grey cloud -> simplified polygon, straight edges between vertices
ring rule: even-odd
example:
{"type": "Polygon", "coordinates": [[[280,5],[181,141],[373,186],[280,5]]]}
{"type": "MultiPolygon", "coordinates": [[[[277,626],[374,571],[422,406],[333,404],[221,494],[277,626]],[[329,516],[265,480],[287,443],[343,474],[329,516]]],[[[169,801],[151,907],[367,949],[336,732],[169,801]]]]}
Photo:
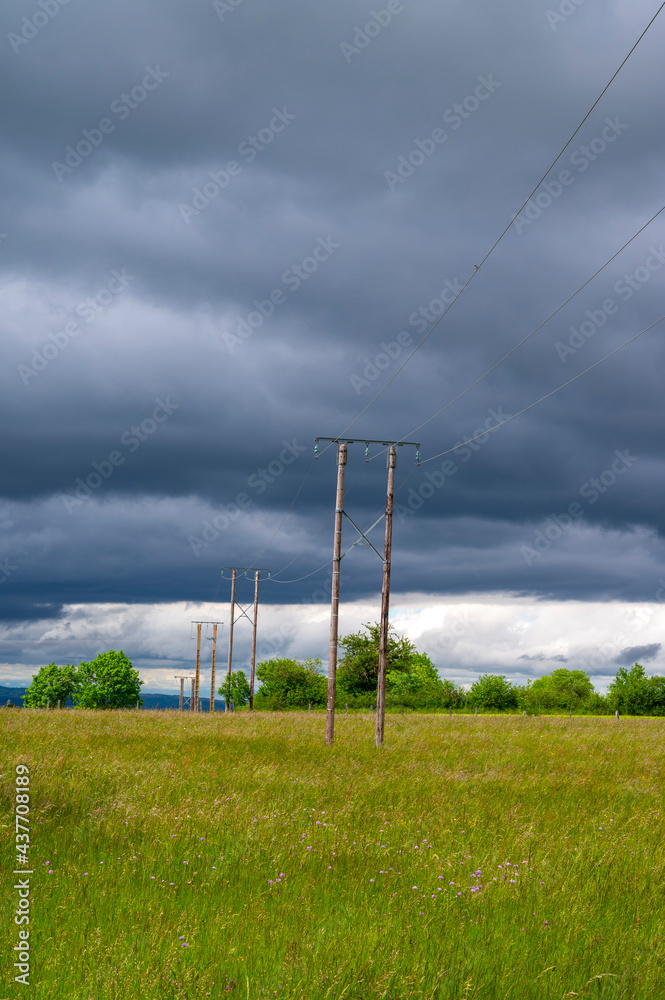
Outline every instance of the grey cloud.
{"type": "Polygon", "coordinates": [[[647,645],[628,647],[622,650],[619,655],[614,658],[613,662],[619,666],[623,667],[632,666],[635,662],[642,661],[648,662],[656,658],[662,647],[662,643],[652,643],[647,645]]]}
{"type": "MultiPolygon", "coordinates": [[[[658,269],[624,301],[618,291],[665,239],[662,216],[545,328],[460,401],[454,398],[552,312],[659,207],[663,136],[652,124],[659,109],[652,82],[663,39],[659,21],[557,166],[575,177],[519,234],[514,226],[477,275],[478,265],[618,64],[648,18],[642,4],[600,15],[583,6],[561,31],[552,32],[542,11],[517,3],[468,7],[404,2],[404,11],[348,63],[340,48],[367,18],[349,1],[326,7],[247,0],[221,21],[210,2],[185,10],[178,2],[68,4],[16,52],[8,42],[1,75],[11,99],[0,146],[3,307],[0,331],[5,349],[0,409],[10,432],[0,438],[3,507],[0,540],[22,568],[2,585],[9,620],[74,601],[195,599],[214,590],[220,561],[250,562],[268,544],[265,560],[279,570],[320,531],[335,501],[332,453],[317,461],[279,534],[270,540],[306,476],[315,435],[339,434],[384,386],[440,313],[445,289],[474,278],[425,345],[349,432],[374,438],[418,435],[424,459],[454,447],[448,456],[413,470],[413,455],[399,454],[397,504],[393,587],[437,593],[500,591],[554,598],[653,600],[663,573],[662,337],[655,331],[546,402],[466,448],[493,413],[516,413],[614,348],[660,315],[658,269]],[[584,508],[583,518],[528,565],[519,550],[546,534],[625,448],[639,459],[584,508]],[[51,165],[106,116],[115,127],[59,181],[51,165]],[[61,501],[115,452],[125,460],[69,514],[61,501]],[[122,439],[169,396],[179,408],[132,452],[122,439]],[[169,75],[122,117],[112,104],[141,83],[150,66],[169,75]],[[243,494],[250,503],[195,556],[189,538],[232,511],[243,494]],[[252,155],[241,147],[284,108],[296,117],[252,155]],[[592,159],[580,152],[600,136],[608,117],[629,126],[592,159]],[[284,298],[232,352],[227,342],[277,293],[284,298]],[[309,449],[276,476],[260,472],[276,466],[285,439],[309,449]],[[390,191],[386,178],[416,148],[424,161],[390,191]],[[320,238],[340,245],[295,283],[320,238]],[[211,180],[231,159],[242,166],[223,190],[211,180]],[[472,102],[480,76],[501,83],[486,101],[472,102]],[[108,285],[123,268],[134,277],[108,302],[108,285]],[[186,222],[180,209],[199,189],[202,208],[186,222]],[[563,363],[556,343],[583,342],[563,363]],[[432,151],[431,133],[439,127],[448,137],[432,151]],[[609,297],[619,305],[593,325],[609,297]],[[102,305],[89,323],[85,302],[102,305]],[[409,346],[392,358],[398,336],[409,346]],[[471,112],[452,110],[469,96],[471,112]],[[416,429],[450,401],[450,409],[416,429]],[[607,46],[596,46],[601,23],[607,46]]],[[[349,511],[368,524],[381,509],[386,473],[380,458],[363,469],[360,445],[350,464],[349,511]]],[[[284,578],[300,579],[330,559],[329,534],[325,528],[284,578]]],[[[377,587],[376,566],[355,549],[348,588],[356,597],[377,587]]],[[[20,31],[26,4],[9,0],[2,11],[5,33],[20,31]]],[[[293,599],[307,598],[307,585],[297,583],[293,599]]]]}

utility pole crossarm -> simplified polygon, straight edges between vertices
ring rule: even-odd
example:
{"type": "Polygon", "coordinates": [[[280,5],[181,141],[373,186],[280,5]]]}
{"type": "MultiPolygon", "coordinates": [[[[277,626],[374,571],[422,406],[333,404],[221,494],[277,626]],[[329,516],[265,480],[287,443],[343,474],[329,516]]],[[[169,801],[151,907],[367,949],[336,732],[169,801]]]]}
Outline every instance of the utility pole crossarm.
{"type": "Polygon", "coordinates": [[[371,444],[375,444],[386,447],[397,446],[413,446],[420,449],[420,442],[404,441],[395,441],[375,439],[365,439],[367,438],[352,439],[333,437],[315,437],[315,442],[322,441],[326,441],[334,443],[343,443],[347,444],[362,443],[367,445],[371,444]]]}

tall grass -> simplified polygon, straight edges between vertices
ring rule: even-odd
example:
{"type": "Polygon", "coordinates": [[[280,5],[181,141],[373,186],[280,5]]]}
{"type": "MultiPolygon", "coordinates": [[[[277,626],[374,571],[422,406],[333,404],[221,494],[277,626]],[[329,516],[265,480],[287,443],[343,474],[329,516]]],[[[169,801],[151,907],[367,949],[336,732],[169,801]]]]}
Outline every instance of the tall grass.
{"type": "Polygon", "coordinates": [[[567,997],[652,999],[665,996],[663,795],[665,720],[390,715],[383,749],[374,748],[374,716],[338,714],[334,746],[324,746],[324,716],[306,713],[202,714],[1,711],[5,979],[0,996],[82,1000],[222,997],[348,1000],[431,998],[470,1000],[562,1000],[567,997]],[[13,982],[10,958],[15,941],[13,790],[16,763],[31,768],[32,977],[29,989],[13,982]]]}

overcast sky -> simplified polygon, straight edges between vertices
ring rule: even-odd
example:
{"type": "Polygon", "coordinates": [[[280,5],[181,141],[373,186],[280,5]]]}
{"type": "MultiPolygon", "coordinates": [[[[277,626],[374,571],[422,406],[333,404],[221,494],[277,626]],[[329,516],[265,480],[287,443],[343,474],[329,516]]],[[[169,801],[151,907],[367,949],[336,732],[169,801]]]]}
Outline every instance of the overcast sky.
{"type": "MultiPolygon", "coordinates": [[[[191,666],[190,620],[228,618],[229,583],[220,580],[221,566],[267,566],[272,579],[261,586],[261,651],[326,658],[335,478],[334,447],[313,460],[316,435],[420,441],[420,468],[411,445],[398,449],[392,576],[393,620],[436,661],[442,675],[467,683],[486,670],[524,679],[566,663],[606,682],[621,662],[641,656],[650,672],[665,672],[665,544],[662,377],[664,322],[545,401],[512,418],[656,322],[663,314],[665,213],[648,222],[663,207],[662,53],[665,46],[665,13],[659,16],[542,184],[538,184],[656,12],[657,0],[476,3],[393,0],[386,4],[174,0],[4,0],[1,75],[7,99],[2,130],[0,232],[3,433],[0,439],[0,683],[25,683],[44,661],[75,662],[122,645],[154,690],[174,689],[173,673],[191,666]],[[538,191],[497,242],[536,185],[538,191]]],[[[342,562],[342,630],[353,631],[378,616],[381,564],[370,548],[356,546],[342,562]]],[[[345,510],[366,529],[385,504],[386,457],[361,443],[349,446],[345,510]]],[[[237,667],[247,666],[250,629],[237,626],[237,667]]],[[[383,525],[370,536],[381,549],[383,525]]],[[[347,520],[343,543],[355,541],[347,520]]]]}

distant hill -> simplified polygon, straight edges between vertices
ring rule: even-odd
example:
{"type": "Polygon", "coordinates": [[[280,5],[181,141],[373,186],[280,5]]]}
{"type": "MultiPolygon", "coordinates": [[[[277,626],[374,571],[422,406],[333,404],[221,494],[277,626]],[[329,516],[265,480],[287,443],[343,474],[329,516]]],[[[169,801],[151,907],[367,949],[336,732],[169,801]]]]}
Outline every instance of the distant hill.
{"type": "MultiPolygon", "coordinates": [[[[141,696],[144,703],[141,710],[177,710],[179,706],[179,695],[159,694],[161,693],[149,694],[145,693],[141,696]]],[[[0,707],[5,706],[8,701],[13,705],[22,707],[26,688],[0,686],[0,707]]],[[[209,712],[210,699],[201,697],[200,702],[202,712],[209,712]]],[[[224,711],[225,705],[223,700],[215,699],[215,711],[224,711]]]]}

